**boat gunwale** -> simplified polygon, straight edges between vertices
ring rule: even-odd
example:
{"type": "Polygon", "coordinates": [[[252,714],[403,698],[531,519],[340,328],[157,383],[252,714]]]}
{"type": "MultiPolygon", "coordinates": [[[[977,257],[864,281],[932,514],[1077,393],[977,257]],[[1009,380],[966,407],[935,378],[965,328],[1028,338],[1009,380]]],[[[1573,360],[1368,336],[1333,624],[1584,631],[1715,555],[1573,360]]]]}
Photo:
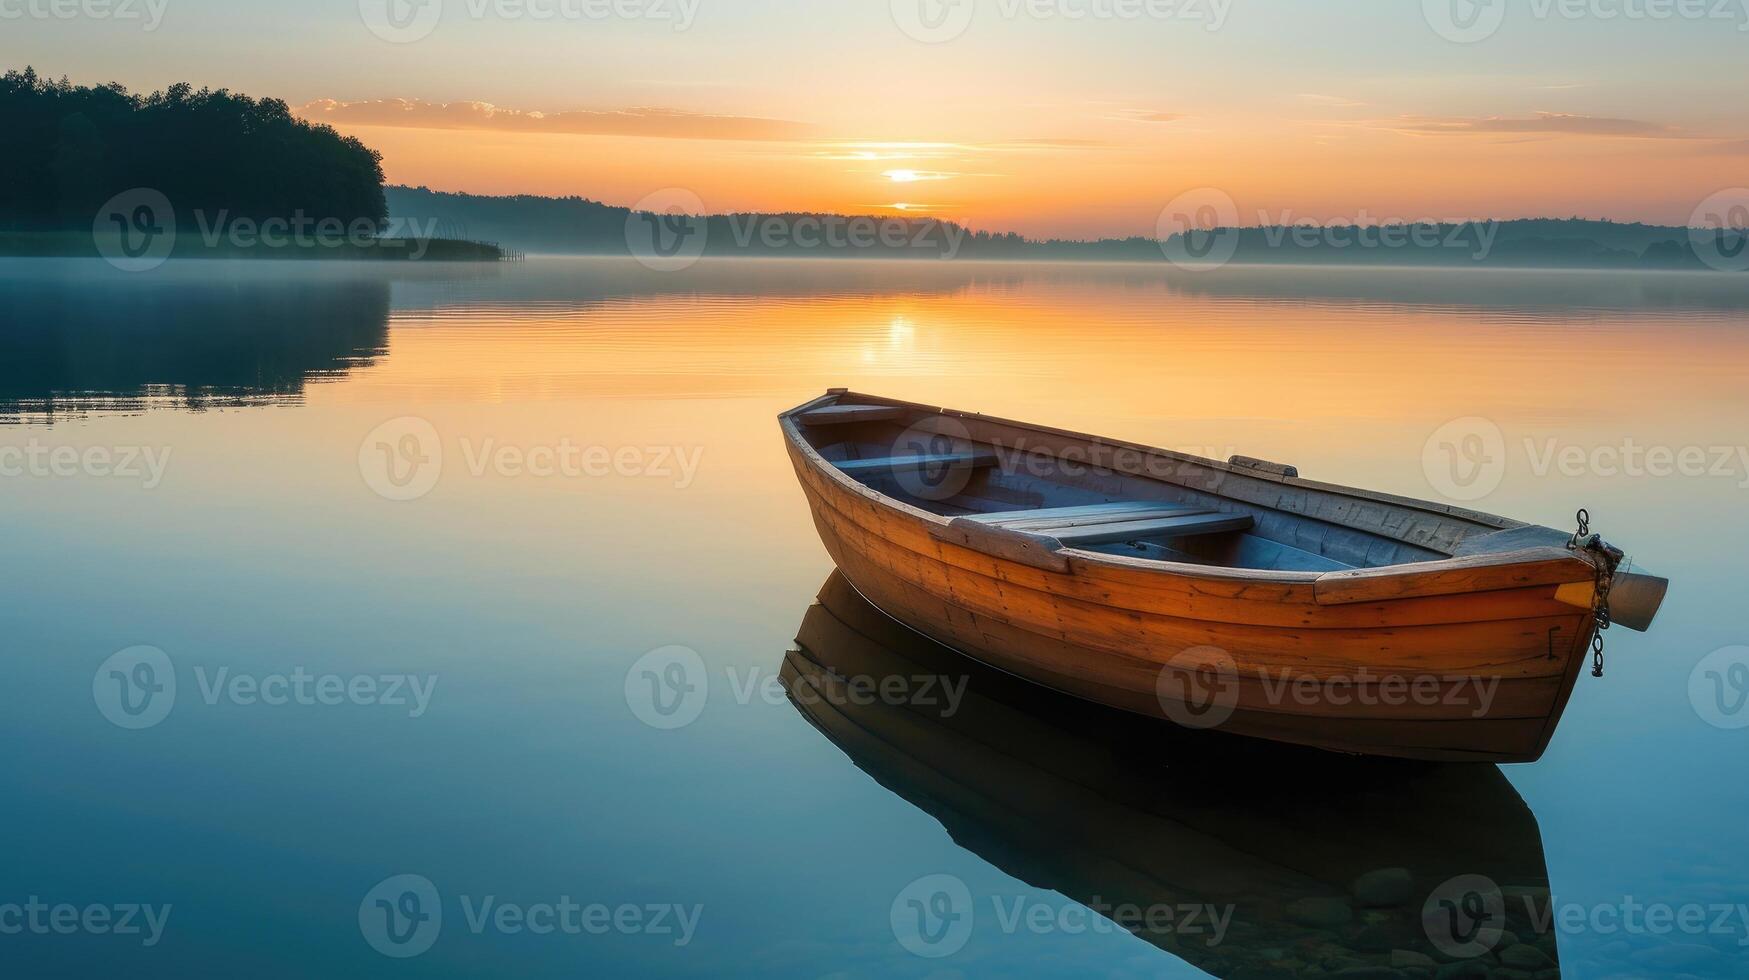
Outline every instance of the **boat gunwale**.
{"type": "MultiPolygon", "coordinates": [[[[814,468],[836,484],[861,497],[940,532],[947,532],[955,519],[917,507],[878,490],[842,471],[807,439],[798,418],[806,412],[847,398],[949,417],[971,419],[1144,453],[1269,483],[1277,483],[1464,520],[1503,532],[1538,526],[1505,517],[1434,502],[1234,466],[1230,463],[1126,441],[998,417],[857,392],[847,388],[835,388],[778,416],[787,440],[814,468]]],[[[1550,545],[1505,551],[1455,555],[1433,560],[1319,572],[1235,567],[1118,555],[1075,548],[1062,548],[1052,552],[1066,561],[1065,574],[1074,574],[1076,563],[1133,571],[1174,574],[1200,580],[1308,586],[1337,582],[1365,582],[1470,569],[1569,561],[1591,568],[1591,563],[1580,554],[1550,545]]],[[[1460,589],[1445,594],[1492,589],[1460,589]]]]}

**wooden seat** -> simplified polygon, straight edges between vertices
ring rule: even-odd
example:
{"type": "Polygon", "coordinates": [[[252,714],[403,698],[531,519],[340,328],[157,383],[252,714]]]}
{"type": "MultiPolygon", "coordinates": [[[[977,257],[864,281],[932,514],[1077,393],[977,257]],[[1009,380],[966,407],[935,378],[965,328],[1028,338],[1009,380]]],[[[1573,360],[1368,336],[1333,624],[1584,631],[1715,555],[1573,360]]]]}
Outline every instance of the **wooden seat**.
{"type": "Polygon", "coordinates": [[[1210,513],[1208,508],[1148,501],[1119,501],[1110,503],[967,515],[967,520],[987,525],[1017,530],[1046,531],[1050,529],[1210,513]]]}
{"type": "Polygon", "coordinates": [[[1098,504],[967,515],[958,520],[988,527],[1053,539],[1064,546],[1092,545],[1158,537],[1187,537],[1247,530],[1254,524],[1251,516],[1220,513],[1204,507],[1148,501],[1116,501],[1098,504]]]}
{"type": "Polygon", "coordinates": [[[1251,516],[1216,513],[1203,513],[1142,520],[1135,520],[1060,528],[1028,528],[1028,532],[1050,537],[1069,547],[1112,543],[1150,538],[1171,538],[1197,536],[1248,530],[1254,525],[1251,516]]]}
{"type": "Polygon", "coordinates": [[[905,456],[833,461],[842,472],[851,475],[863,475],[890,472],[903,472],[932,467],[963,467],[980,468],[994,466],[998,463],[998,458],[994,452],[968,452],[962,453],[909,455],[905,456]]]}

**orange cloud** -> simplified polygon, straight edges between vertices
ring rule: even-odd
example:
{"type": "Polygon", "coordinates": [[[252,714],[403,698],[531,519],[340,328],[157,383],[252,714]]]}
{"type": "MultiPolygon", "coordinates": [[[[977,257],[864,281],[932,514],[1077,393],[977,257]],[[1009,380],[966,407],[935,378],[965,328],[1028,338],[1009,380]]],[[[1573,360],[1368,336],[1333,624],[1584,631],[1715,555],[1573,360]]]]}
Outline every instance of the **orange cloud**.
{"type": "Polygon", "coordinates": [[[1534,134],[1674,139],[1696,138],[1673,127],[1645,121],[1540,111],[1534,117],[1524,118],[1499,117],[1451,118],[1407,116],[1384,124],[1386,128],[1417,134],[1460,135],[1534,134]]]}
{"type": "Polygon", "coordinates": [[[1353,108],[1363,106],[1367,103],[1345,97],[1314,93],[1301,93],[1296,97],[1309,104],[1337,108],[1353,108]]]}
{"type": "Polygon", "coordinates": [[[704,114],[669,108],[641,107],[613,110],[576,110],[551,113],[510,109],[475,101],[436,103],[410,99],[389,99],[351,102],[323,99],[302,106],[295,112],[308,121],[336,125],[459,130],[509,131],[577,135],[626,136],[678,139],[767,141],[789,141],[807,138],[814,130],[809,124],[765,118],[704,114]]]}
{"type": "Polygon", "coordinates": [[[989,148],[999,150],[1006,149],[1027,150],[1036,149],[1051,150],[1107,147],[1112,145],[1104,141],[1072,138],[1032,138],[1000,141],[988,144],[989,148]]]}
{"type": "Polygon", "coordinates": [[[1128,109],[1121,112],[1116,118],[1133,121],[1161,123],[1169,123],[1188,118],[1185,114],[1141,109],[1128,109]]]}

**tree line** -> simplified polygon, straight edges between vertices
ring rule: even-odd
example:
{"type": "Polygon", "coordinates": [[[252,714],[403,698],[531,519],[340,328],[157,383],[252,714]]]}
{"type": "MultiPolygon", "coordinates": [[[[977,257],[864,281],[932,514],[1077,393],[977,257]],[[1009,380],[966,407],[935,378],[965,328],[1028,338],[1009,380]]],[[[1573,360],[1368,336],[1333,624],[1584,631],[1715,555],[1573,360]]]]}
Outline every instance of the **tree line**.
{"type": "Polygon", "coordinates": [[[196,228],[198,214],[211,224],[224,211],[229,219],[337,219],[349,226],[362,219],[379,226],[388,218],[380,154],[324,125],[313,125],[295,118],[283,99],[263,99],[180,83],[150,94],[133,94],[118,83],[88,87],[45,78],[29,68],[0,75],[0,133],[5,133],[6,152],[0,155],[0,231],[65,231],[91,228],[104,204],[118,194],[138,188],[154,189],[170,200],[181,228],[196,228]]]}
{"type": "Polygon", "coordinates": [[[564,254],[624,255],[667,250],[683,256],[688,246],[707,255],[867,258],[1065,260],[1160,262],[1177,255],[1194,263],[1204,257],[1240,263],[1609,268],[1740,268],[1749,243],[1740,231],[1720,232],[1716,242],[1686,228],[1570,218],[1370,225],[1328,224],[1277,224],[1177,234],[1165,240],[1141,236],[1092,240],[1030,239],[1014,233],[974,230],[949,220],[928,217],[768,213],[715,214],[691,216],[653,214],[580,197],[486,196],[435,191],[425,187],[390,186],[386,188],[392,216],[433,223],[451,235],[495,241],[525,251],[564,254]]]}

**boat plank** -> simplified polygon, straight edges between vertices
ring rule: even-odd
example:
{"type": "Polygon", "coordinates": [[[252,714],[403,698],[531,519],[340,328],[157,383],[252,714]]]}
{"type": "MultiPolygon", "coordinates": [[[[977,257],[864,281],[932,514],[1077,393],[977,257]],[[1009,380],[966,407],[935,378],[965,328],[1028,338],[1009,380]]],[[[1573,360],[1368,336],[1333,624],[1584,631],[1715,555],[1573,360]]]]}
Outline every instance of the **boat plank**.
{"type": "Polygon", "coordinates": [[[953,520],[945,527],[931,527],[931,533],[940,540],[1004,561],[1009,561],[1044,570],[1065,573],[1069,570],[1067,558],[1061,554],[1060,543],[1006,527],[989,525],[962,518],[953,520]]]}
{"type": "Polygon", "coordinates": [[[1324,574],[1313,586],[1318,603],[1329,605],[1397,598],[1443,595],[1526,586],[1561,585],[1596,576],[1590,563],[1573,552],[1561,548],[1545,547],[1512,552],[1468,556],[1439,562],[1339,571],[1324,574]]]}

